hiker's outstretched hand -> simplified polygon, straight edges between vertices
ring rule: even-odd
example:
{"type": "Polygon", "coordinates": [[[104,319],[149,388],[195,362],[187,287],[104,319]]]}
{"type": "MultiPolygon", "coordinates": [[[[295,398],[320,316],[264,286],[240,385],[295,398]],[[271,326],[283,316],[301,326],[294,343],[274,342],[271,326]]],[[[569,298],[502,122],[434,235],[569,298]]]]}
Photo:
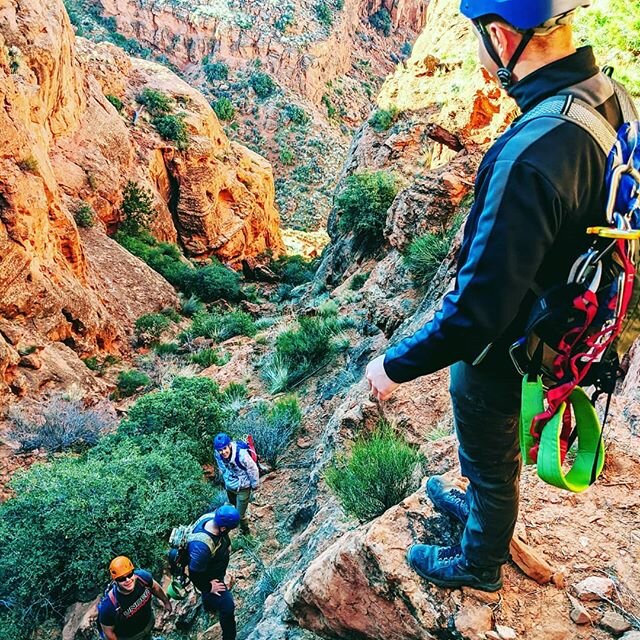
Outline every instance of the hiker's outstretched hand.
{"type": "Polygon", "coordinates": [[[370,389],[372,395],[379,400],[384,400],[388,399],[399,385],[388,377],[384,368],[384,354],[374,359],[367,365],[366,372],[366,376],[370,389]]]}
{"type": "Polygon", "coordinates": [[[226,587],[224,583],[218,580],[213,579],[215,580],[211,580],[211,593],[215,595],[219,595],[226,591],[226,587]]]}

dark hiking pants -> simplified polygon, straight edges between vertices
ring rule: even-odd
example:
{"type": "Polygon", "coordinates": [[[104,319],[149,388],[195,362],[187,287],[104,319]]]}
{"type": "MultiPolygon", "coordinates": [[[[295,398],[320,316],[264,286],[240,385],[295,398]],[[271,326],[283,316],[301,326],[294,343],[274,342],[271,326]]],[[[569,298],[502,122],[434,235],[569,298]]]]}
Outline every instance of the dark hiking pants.
{"type": "Polygon", "coordinates": [[[452,366],[450,388],[456,432],[459,442],[459,456],[462,474],[470,480],[467,492],[467,500],[470,511],[461,542],[464,555],[471,564],[478,567],[496,567],[506,562],[509,556],[509,547],[518,514],[519,480],[521,461],[518,432],[520,407],[521,379],[517,376],[500,376],[461,362],[452,366]]]}
{"type": "Polygon", "coordinates": [[[236,640],[236,631],[235,608],[234,600],[231,591],[227,590],[218,595],[211,593],[202,593],[202,599],[203,605],[206,611],[211,612],[217,612],[222,632],[222,640],[236,640]]]}

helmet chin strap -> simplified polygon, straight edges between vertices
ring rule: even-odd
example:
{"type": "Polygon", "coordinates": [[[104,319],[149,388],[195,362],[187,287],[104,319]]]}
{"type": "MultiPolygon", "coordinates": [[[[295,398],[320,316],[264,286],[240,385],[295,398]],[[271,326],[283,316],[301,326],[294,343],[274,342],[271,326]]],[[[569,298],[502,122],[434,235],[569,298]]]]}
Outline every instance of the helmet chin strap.
{"type": "Polygon", "coordinates": [[[494,47],[487,29],[479,20],[474,20],[473,22],[482,38],[484,46],[492,60],[495,62],[498,68],[496,74],[503,88],[507,90],[511,87],[513,80],[513,70],[534,33],[534,29],[529,29],[523,32],[521,40],[508,63],[505,66],[494,47]]]}

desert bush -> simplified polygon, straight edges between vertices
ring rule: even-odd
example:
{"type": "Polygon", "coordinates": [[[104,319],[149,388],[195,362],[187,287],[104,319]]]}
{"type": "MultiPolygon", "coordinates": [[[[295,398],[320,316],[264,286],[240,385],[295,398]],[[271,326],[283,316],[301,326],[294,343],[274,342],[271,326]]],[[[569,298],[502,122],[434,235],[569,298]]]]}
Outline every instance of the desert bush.
{"type": "Polygon", "coordinates": [[[256,94],[258,98],[265,99],[272,95],[275,91],[277,87],[272,78],[267,73],[259,71],[253,71],[249,77],[249,84],[256,94]]]}
{"type": "Polygon", "coordinates": [[[213,365],[220,365],[224,364],[224,361],[217,349],[209,348],[204,348],[190,355],[190,361],[204,368],[207,368],[213,365]]]}
{"type": "Polygon", "coordinates": [[[287,103],[282,110],[282,115],[294,124],[301,125],[307,124],[311,119],[308,113],[301,107],[292,103],[287,103]]]}
{"type": "Polygon", "coordinates": [[[89,228],[93,226],[95,221],[95,213],[92,207],[87,202],[83,202],[76,208],[73,214],[76,224],[80,227],[85,228],[89,228]]]}
{"type": "Polygon", "coordinates": [[[398,190],[395,180],[391,175],[383,171],[365,172],[354,174],[348,177],[344,188],[337,197],[335,204],[339,219],[338,225],[340,230],[344,232],[353,232],[358,239],[372,246],[377,246],[383,241],[383,232],[386,219],[386,214],[394,199],[398,190]]]}
{"type": "Polygon", "coordinates": [[[275,592],[285,578],[287,573],[287,568],[277,565],[276,565],[262,567],[257,587],[257,597],[259,602],[263,603],[271,594],[275,592]]]}
{"type": "Polygon", "coordinates": [[[349,287],[351,290],[356,291],[360,289],[369,278],[370,272],[366,272],[360,273],[354,275],[351,280],[349,287]]]}
{"type": "Polygon", "coordinates": [[[211,264],[194,270],[189,275],[188,282],[185,283],[189,293],[195,295],[204,302],[212,302],[220,299],[224,299],[228,301],[236,301],[240,300],[242,296],[240,286],[240,275],[215,260],[211,264]]]}
{"type": "Polygon", "coordinates": [[[171,325],[171,319],[161,313],[148,313],[138,318],[135,323],[135,331],[138,341],[142,344],[151,344],[158,341],[162,335],[171,325]]]}
{"type": "Polygon", "coordinates": [[[137,102],[144,105],[150,114],[155,117],[169,114],[173,109],[174,104],[172,99],[161,91],[147,88],[145,88],[137,97],[137,102]]]}
{"type": "Polygon", "coordinates": [[[227,313],[210,313],[204,312],[195,315],[189,329],[180,336],[184,339],[192,339],[196,337],[205,337],[218,341],[222,341],[238,335],[254,336],[257,331],[255,324],[251,316],[245,312],[241,311],[232,311],[227,313]]]}
{"type": "Polygon", "coordinates": [[[88,368],[99,375],[103,375],[109,367],[119,362],[119,359],[115,356],[108,354],[101,360],[96,356],[91,356],[83,359],[83,361],[88,368]]]}
{"type": "MultiPolygon", "coordinates": [[[[276,354],[279,358],[278,362],[289,370],[285,388],[290,388],[332,360],[340,349],[341,345],[335,338],[342,332],[342,323],[335,318],[307,317],[300,317],[298,324],[298,328],[285,331],[276,338],[276,354]]],[[[272,367],[274,362],[273,358],[266,368],[272,367]]]]}
{"type": "Polygon", "coordinates": [[[236,413],[242,409],[247,403],[249,395],[249,391],[246,385],[240,383],[232,382],[225,388],[221,394],[220,400],[221,406],[236,413]]]}
{"type": "Polygon", "coordinates": [[[300,424],[302,416],[297,400],[294,395],[277,400],[270,408],[266,403],[262,403],[252,409],[239,419],[235,418],[227,429],[238,437],[251,433],[253,436],[257,452],[271,467],[276,468],[279,460],[293,437],[300,424]]]}
{"type": "Polygon", "coordinates": [[[154,352],[159,356],[175,355],[180,349],[180,344],[176,342],[166,342],[164,343],[158,343],[153,346],[154,352]]]}
{"type": "Polygon", "coordinates": [[[394,108],[388,109],[390,110],[380,109],[372,114],[368,121],[369,125],[377,132],[380,133],[389,129],[396,119],[398,111],[394,108]]]}
{"type": "Polygon", "coordinates": [[[28,171],[32,173],[37,174],[39,170],[39,163],[36,157],[32,155],[28,155],[18,162],[19,168],[24,171],[28,171]]]}
{"type": "Polygon", "coordinates": [[[404,255],[404,261],[411,273],[417,285],[426,285],[431,281],[441,264],[448,254],[453,240],[463,219],[459,216],[454,219],[451,226],[439,232],[426,234],[413,239],[409,245],[404,255]]]}
{"type": "Polygon", "coordinates": [[[392,27],[392,20],[389,11],[383,7],[370,16],[369,19],[370,24],[378,31],[382,33],[386,36],[390,35],[392,27]]]}
{"type": "Polygon", "coordinates": [[[211,105],[218,118],[223,121],[228,121],[232,120],[235,116],[236,110],[232,102],[228,97],[222,97],[218,99],[213,101],[211,105]]]}
{"type": "Polygon", "coordinates": [[[195,458],[193,443],[169,433],[145,438],[126,438],[114,434],[80,457],[62,457],[49,464],[36,464],[25,472],[16,474],[10,484],[15,495],[0,506],[0,603],[15,612],[21,634],[4,638],[27,638],[31,629],[53,614],[61,619],[66,608],[74,602],[90,600],[101,591],[108,579],[106,568],[114,555],[121,553],[131,558],[136,565],[150,568],[160,578],[167,536],[173,525],[192,521],[204,510],[210,495],[210,489],[195,458]]]}
{"type": "Polygon", "coordinates": [[[332,11],[330,7],[325,0],[320,0],[314,7],[315,14],[319,22],[326,27],[331,27],[333,23],[333,16],[332,11]]]}
{"type": "Polygon", "coordinates": [[[123,434],[134,436],[158,433],[171,429],[176,430],[196,443],[198,447],[197,455],[200,462],[212,462],[211,439],[221,428],[225,415],[220,405],[220,392],[216,383],[205,377],[181,378],[177,377],[173,381],[169,389],[148,394],[139,399],[129,411],[127,418],[121,423],[120,430],[123,434]]]}
{"type": "Polygon", "coordinates": [[[283,283],[296,286],[306,283],[313,279],[317,265],[316,261],[307,259],[303,256],[299,255],[284,255],[272,262],[270,266],[283,283]]]}
{"type": "Polygon", "coordinates": [[[156,130],[162,138],[176,143],[176,147],[180,150],[185,150],[188,146],[188,130],[182,114],[167,114],[165,115],[157,116],[153,118],[152,123],[156,130]]]}
{"type": "Polygon", "coordinates": [[[138,236],[148,228],[156,214],[152,192],[133,181],[128,181],[123,191],[123,199],[120,210],[122,214],[123,220],[120,226],[120,231],[124,234],[130,236],[138,236]]]}
{"type": "Polygon", "coordinates": [[[181,307],[181,311],[184,316],[188,317],[192,317],[199,313],[203,312],[205,308],[204,304],[199,300],[197,296],[192,295],[188,298],[183,299],[181,307]]]}
{"type": "Polygon", "coordinates": [[[119,113],[123,110],[124,106],[124,104],[121,99],[116,96],[111,94],[107,94],[105,97],[116,109],[119,113]]]}
{"type": "Polygon", "coordinates": [[[43,449],[48,452],[81,451],[96,444],[101,436],[111,428],[115,426],[113,418],[103,407],[86,408],[81,400],[69,400],[59,396],[55,396],[48,401],[38,404],[37,418],[32,418],[29,411],[14,405],[8,410],[8,416],[11,426],[8,434],[19,443],[22,451],[30,451],[36,449],[43,449]]]}
{"type": "Polygon", "coordinates": [[[207,79],[209,82],[222,81],[227,81],[229,72],[228,65],[223,62],[217,61],[218,62],[207,63],[203,65],[203,70],[207,79]]]}
{"type": "Polygon", "coordinates": [[[151,381],[148,375],[143,372],[133,369],[135,370],[126,370],[119,373],[117,380],[117,397],[129,397],[142,390],[149,385],[151,381]]]}
{"type": "Polygon", "coordinates": [[[371,520],[398,503],[418,487],[417,473],[424,457],[413,448],[387,423],[381,421],[372,435],[358,438],[349,454],[338,454],[333,464],[327,471],[325,477],[327,483],[339,499],[345,511],[362,521],[371,520]]]}

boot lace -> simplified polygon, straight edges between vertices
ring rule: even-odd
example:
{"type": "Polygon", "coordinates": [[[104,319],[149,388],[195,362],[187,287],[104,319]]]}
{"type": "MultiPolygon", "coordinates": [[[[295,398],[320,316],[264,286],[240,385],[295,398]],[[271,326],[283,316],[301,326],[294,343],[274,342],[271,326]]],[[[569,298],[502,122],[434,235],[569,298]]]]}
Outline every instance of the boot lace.
{"type": "Polygon", "coordinates": [[[459,544],[448,547],[443,547],[438,550],[438,560],[444,563],[453,563],[458,559],[462,557],[462,552],[459,544]]]}

